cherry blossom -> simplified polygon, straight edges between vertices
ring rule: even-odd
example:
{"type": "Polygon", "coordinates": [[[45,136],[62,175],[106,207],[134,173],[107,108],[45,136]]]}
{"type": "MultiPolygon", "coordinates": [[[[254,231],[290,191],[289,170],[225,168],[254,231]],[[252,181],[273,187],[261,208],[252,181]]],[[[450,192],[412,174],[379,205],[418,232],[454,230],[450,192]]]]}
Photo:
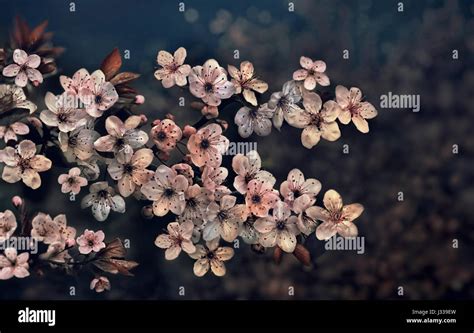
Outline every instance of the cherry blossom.
{"type": "Polygon", "coordinates": [[[41,73],[37,68],[41,65],[41,59],[38,55],[34,54],[29,55],[24,51],[20,49],[15,49],[13,53],[13,61],[16,63],[6,66],[3,70],[3,75],[6,77],[15,77],[15,84],[20,87],[25,87],[29,80],[35,84],[39,84],[43,82],[43,77],[41,73]]]}
{"type": "Polygon", "coordinates": [[[9,183],[15,183],[22,180],[24,184],[33,189],[38,189],[41,185],[41,179],[39,173],[49,170],[52,164],[50,160],[42,155],[36,155],[36,146],[31,140],[25,140],[20,142],[17,148],[7,147],[2,151],[1,161],[7,165],[3,168],[2,179],[9,183]]]}
{"type": "Polygon", "coordinates": [[[15,85],[0,84],[0,113],[16,108],[28,109],[30,112],[30,114],[37,110],[37,106],[32,102],[27,100],[26,96],[22,88],[15,85]]]}
{"type": "Polygon", "coordinates": [[[273,118],[273,125],[278,129],[280,129],[283,123],[283,120],[287,120],[291,118],[297,111],[301,111],[301,108],[297,104],[301,99],[301,93],[294,81],[288,81],[282,86],[282,91],[278,92],[272,94],[270,99],[267,104],[269,108],[275,111],[273,118]]]}
{"type": "Polygon", "coordinates": [[[188,221],[192,221],[196,225],[200,225],[203,223],[206,212],[209,202],[209,194],[207,189],[202,187],[197,184],[188,187],[184,193],[185,195],[185,207],[183,211],[177,219],[181,222],[188,221]]]}
{"type": "Polygon", "coordinates": [[[299,128],[303,128],[301,135],[301,139],[303,146],[309,149],[313,147],[319,142],[321,137],[329,141],[336,141],[341,135],[339,127],[336,120],[341,111],[340,105],[333,101],[329,101],[325,102],[321,109],[322,102],[320,96],[315,93],[306,93],[304,97],[303,103],[305,110],[294,114],[296,115],[290,119],[290,125],[299,128]]]}
{"type": "Polygon", "coordinates": [[[15,231],[17,227],[17,223],[16,218],[12,211],[10,210],[5,210],[4,212],[0,212],[0,243],[4,243],[3,242],[11,237],[15,231]]]}
{"type": "Polygon", "coordinates": [[[177,174],[185,176],[188,181],[188,184],[191,185],[193,184],[194,174],[194,172],[191,166],[192,165],[190,165],[186,163],[177,163],[179,164],[175,164],[171,167],[177,174]]]}
{"type": "Polygon", "coordinates": [[[118,95],[112,83],[106,82],[104,73],[101,70],[97,70],[91,74],[90,79],[85,81],[79,92],[80,99],[86,107],[86,112],[91,116],[96,118],[102,116],[103,113],[115,104],[118,99],[118,95]]]}
{"type": "Polygon", "coordinates": [[[78,249],[81,254],[88,254],[92,252],[98,252],[106,246],[104,242],[105,236],[104,231],[100,230],[96,232],[86,229],[82,235],[78,237],[76,241],[79,247],[78,249]]]}
{"type": "Polygon", "coordinates": [[[362,102],[362,93],[359,88],[353,87],[348,90],[345,86],[338,85],[336,88],[336,101],[342,109],[339,115],[339,120],[344,124],[348,124],[351,120],[359,131],[363,133],[369,133],[369,127],[367,119],[371,119],[377,116],[377,111],[371,103],[367,102],[362,102]]]}
{"type": "Polygon", "coordinates": [[[45,99],[45,103],[48,109],[41,112],[40,119],[47,125],[53,127],[58,127],[59,131],[64,132],[69,132],[77,128],[86,124],[85,111],[81,109],[77,109],[75,105],[70,105],[71,103],[70,97],[68,97],[68,93],[58,96],[56,96],[49,92],[47,92],[45,99]]]}
{"type": "Polygon", "coordinates": [[[115,160],[110,163],[107,169],[110,175],[113,179],[118,181],[118,190],[122,196],[127,197],[134,193],[137,186],[141,186],[149,181],[153,176],[154,172],[146,169],[153,161],[153,153],[151,149],[143,148],[136,151],[132,156],[126,155],[123,163],[115,160]]]}
{"type": "Polygon", "coordinates": [[[163,234],[158,236],[155,241],[155,245],[160,248],[166,249],[165,254],[166,260],[173,260],[178,257],[182,250],[189,254],[195,253],[196,248],[191,240],[192,235],[194,228],[194,224],[190,221],[181,223],[175,222],[169,223],[167,227],[168,234],[163,234]]]}
{"type": "Polygon", "coordinates": [[[0,139],[3,139],[6,144],[10,141],[17,141],[18,139],[17,135],[25,135],[29,133],[29,127],[25,124],[21,122],[15,122],[11,124],[6,126],[0,126],[0,139]]]}
{"type": "Polygon", "coordinates": [[[254,67],[252,63],[248,61],[245,61],[240,64],[240,71],[235,67],[231,65],[228,65],[228,70],[229,74],[232,78],[231,82],[235,85],[235,93],[238,94],[242,93],[243,96],[246,101],[255,106],[257,106],[257,100],[254,91],[263,94],[268,88],[268,84],[254,76],[254,67]]]}
{"type": "Polygon", "coordinates": [[[222,156],[227,150],[229,146],[229,141],[226,137],[222,135],[222,128],[216,124],[209,124],[198,131],[190,137],[188,142],[187,147],[191,155],[191,159],[194,164],[199,167],[206,165],[217,167],[222,163],[222,156]]]}
{"type": "Polygon", "coordinates": [[[261,170],[261,159],[257,151],[253,150],[244,155],[242,154],[237,154],[232,161],[232,167],[234,171],[237,175],[234,179],[233,185],[236,190],[241,194],[245,194],[247,190],[248,184],[251,180],[258,179],[256,180],[264,181],[269,183],[273,186],[276,181],[272,174],[267,171],[261,170]]]}
{"type": "Polygon", "coordinates": [[[66,77],[68,76],[61,75],[59,79],[61,85],[65,92],[75,95],[79,95],[82,88],[87,88],[90,83],[91,77],[89,73],[85,68],[81,68],[73,74],[72,78],[66,77]]]}
{"type": "Polygon", "coordinates": [[[205,275],[210,269],[217,276],[224,276],[226,272],[226,268],[224,262],[230,260],[234,254],[234,250],[230,247],[219,247],[217,241],[212,242],[207,242],[205,246],[201,244],[196,245],[196,252],[190,255],[193,259],[197,259],[194,265],[193,271],[196,276],[201,277],[205,275]]]}
{"type": "Polygon", "coordinates": [[[111,289],[111,285],[109,280],[108,278],[103,276],[99,276],[99,277],[93,279],[90,284],[90,288],[91,290],[95,290],[97,293],[101,293],[106,290],[110,290],[111,289]]]}
{"type": "Polygon", "coordinates": [[[260,218],[254,223],[254,228],[261,233],[259,240],[260,244],[266,247],[273,247],[277,245],[284,251],[289,253],[293,252],[296,246],[296,235],[300,233],[296,225],[297,217],[292,215],[289,206],[285,202],[279,201],[275,205],[272,216],[260,218]]]}
{"type": "Polygon", "coordinates": [[[95,154],[94,143],[100,136],[99,133],[87,127],[80,127],[68,133],[62,132],[59,133],[58,138],[60,145],[61,150],[65,153],[65,157],[70,161],[73,161],[77,159],[84,161],[89,159],[95,154]]]}
{"type": "Polygon", "coordinates": [[[241,204],[236,204],[236,197],[231,195],[224,195],[221,199],[219,204],[215,202],[211,202],[207,208],[206,217],[207,221],[203,231],[203,240],[210,241],[216,238],[220,237],[226,241],[229,242],[233,241],[238,235],[240,226],[246,219],[247,215],[247,210],[245,205],[241,204]]]}
{"type": "Polygon", "coordinates": [[[307,196],[313,204],[316,200],[316,195],[320,192],[321,188],[321,184],[319,180],[312,178],[305,180],[304,174],[300,170],[295,168],[289,172],[287,179],[280,186],[280,192],[284,199],[291,207],[298,206],[300,200],[305,200],[304,196],[307,196]]]}
{"type": "Polygon", "coordinates": [[[92,206],[92,212],[94,217],[99,221],[105,221],[107,218],[111,210],[120,213],[124,213],[126,208],[124,199],[120,195],[116,195],[114,189],[108,185],[108,183],[104,181],[92,184],[89,188],[90,193],[83,198],[81,202],[81,208],[86,208],[92,206]]]}
{"type": "Polygon", "coordinates": [[[139,148],[146,144],[148,140],[148,136],[146,132],[137,129],[141,122],[141,118],[138,116],[131,116],[124,122],[115,116],[109,116],[106,120],[105,125],[108,135],[101,137],[94,142],[94,147],[101,152],[114,152],[119,162],[123,163],[130,158],[133,153],[133,149],[139,148]]]}
{"type": "Polygon", "coordinates": [[[221,103],[221,99],[226,99],[232,96],[235,91],[234,85],[229,81],[227,81],[227,75],[225,69],[220,66],[217,61],[213,59],[210,59],[205,62],[203,66],[197,66],[193,68],[189,77],[190,90],[193,95],[203,100],[203,102],[210,106],[219,106],[221,103]]]}
{"type": "Polygon", "coordinates": [[[146,197],[149,200],[153,201],[153,213],[157,216],[164,216],[170,211],[178,215],[183,212],[186,204],[184,193],[188,187],[188,182],[185,176],[179,175],[172,169],[164,165],[159,165],[152,180],[142,186],[141,191],[146,197]]]}
{"type": "Polygon", "coordinates": [[[322,86],[328,86],[330,83],[328,76],[324,73],[326,69],[326,62],[319,60],[313,62],[313,60],[307,57],[302,56],[300,59],[300,64],[303,68],[298,70],[293,73],[293,79],[297,81],[304,81],[304,89],[311,90],[315,89],[317,84],[319,84],[322,86]]]}
{"type": "Polygon", "coordinates": [[[30,275],[28,271],[29,267],[28,260],[30,255],[26,252],[22,253],[18,255],[16,248],[5,248],[4,255],[0,255],[0,280],[5,280],[9,279],[13,277],[20,278],[24,278],[30,275]]]}
{"type": "Polygon", "coordinates": [[[235,123],[238,127],[238,132],[241,137],[246,138],[250,136],[254,132],[260,136],[266,136],[270,134],[272,126],[272,122],[271,120],[274,114],[274,110],[268,108],[268,104],[266,103],[257,108],[250,108],[245,106],[239,109],[234,118],[235,123]]]}
{"type": "Polygon", "coordinates": [[[156,70],[154,74],[156,79],[161,81],[164,88],[169,88],[175,85],[180,86],[185,86],[187,82],[187,77],[191,71],[191,67],[184,63],[187,54],[185,48],[181,47],[175,51],[173,55],[166,51],[159,51],[157,58],[157,63],[163,68],[156,70]]]}
{"type": "Polygon", "coordinates": [[[272,209],[275,204],[279,198],[278,192],[273,189],[273,185],[271,182],[254,179],[249,182],[246,193],[245,199],[247,207],[251,213],[259,217],[263,217],[267,216],[269,210],[272,209]]]}
{"type": "Polygon", "coordinates": [[[323,223],[318,226],[316,230],[316,237],[320,240],[325,240],[330,238],[337,233],[344,237],[356,237],[358,233],[358,230],[356,226],[352,221],[361,215],[364,209],[362,205],[357,203],[347,205],[343,205],[342,197],[334,190],[328,190],[324,196],[323,201],[325,208],[317,207],[316,208],[313,213],[315,217],[323,223]]]}
{"type": "Polygon", "coordinates": [[[169,119],[164,120],[160,121],[151,129],[151,138],[155,144],[159,149],[163,151],[168,152],[172,150],[176,147],[177,142],[182,139],[182,131],[179,126],[176,125],[174,121],[169,119]]]}
{"type": "Polygon", "coordinates": [[[81,175],[81,171],[78,167],[74,167],[69,170],[68,174],[61,174],[58,178],[58,182],[61,186],[61,193],[68,193],[79,194],[81,190],[81,187],[87,186],[88,182],[86,178],[79,176],[81,175]]]}

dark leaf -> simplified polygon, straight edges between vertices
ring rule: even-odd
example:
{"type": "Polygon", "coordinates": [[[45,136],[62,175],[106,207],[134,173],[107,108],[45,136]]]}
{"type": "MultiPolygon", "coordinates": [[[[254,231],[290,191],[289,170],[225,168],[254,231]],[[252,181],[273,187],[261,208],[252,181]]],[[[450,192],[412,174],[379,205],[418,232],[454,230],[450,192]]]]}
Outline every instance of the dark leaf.
{"type": "Polygon", "coordinates": [[[105,79],[108,81],[118,72],[122,64],[122,61],[120,53],[118,49],[119,48],[114,48],[114,50],[105,58],[100,67],[100,68],[105,75],[105,79]]]}
{"type": "Polygon", "coordinates": [[[15,122],[19,121],[29,115],[30,111],[27,109],[18,108],[14,108],[14,109],[0,113],[0,126],[7,126],[14,123],[15,122]]]}
{"type": "Polygon", "coordinates": [[[107,244],[105,248],[100,251],[97,255],[98,257],[105,258],[124,258],[126,254],[126,250],[123,245],[122,241],[118,238],[116,238],[111,242],[107,244]]]}
{"type": "Polygon", "coordinates": [[[114,86],[132,81],[140,77],[140,74],[138,74],[130,72],[123,72],[114,76],[110,81],[114,86]]]}
{"type": "Polygon", "coordinates": [[[138,93],[134,88],[124,85],[120,85],[116,87],[117,93],[121,96],[123,96],[129,94],[135,95],[138,93]]]}
{"type": "Polygon", "coordinates": [[[138,266],[137,262],[120,259],[104,258],[105,259],[100,259],[93,262],[95,266],[104,271],[109,273],[116,274],[120,273],[120,274],[128,276],[132,276],[134,275],[128,271],[138,266]]]}
{"type": "Polygon", "coordinates": [[[301,244],[297,244],[293,253],[294,255],[302,264],[306,266],[310,266],[311,264],[311,257],[310,253],[306,248],[305,246],[301,244]]]}

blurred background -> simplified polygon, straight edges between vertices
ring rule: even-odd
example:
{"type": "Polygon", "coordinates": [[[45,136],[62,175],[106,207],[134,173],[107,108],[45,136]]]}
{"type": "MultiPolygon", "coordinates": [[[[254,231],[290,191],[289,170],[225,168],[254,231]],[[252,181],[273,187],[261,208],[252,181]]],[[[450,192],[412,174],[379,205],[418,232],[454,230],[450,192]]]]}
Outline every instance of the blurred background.
{"type": "MultiPolygon", "coordinates": [[[[89,290],[90,273],[73,276],[50,272],[46,275],[0,282],[0,299],[70,299],[69,286],[76,286],[76,299],[447,299],[472,299],[474,292],[473,242],[474,238],[474,141],[472,136],[474,83],[474,6],[472,1],[402,1],[404,12],[398,12],[399,1],[327,1],[294,0],[294,12],[289,11],[289,1],[184,1],[185,12],[178,11],[178,1],[115,1],[93,0],[69,1],[1,1],[0,42],[6,42],[15,15],[21,15],[33,26],[47,19],[56,45],[65,47],[66,51],[57,61],[61,74],[71,75],[82,66],[94,71],[114,47],[130,51],[130,59],[124,59],[123,70],[138,72],[142,75],[134,86],[146,97],[146,103],[139,108],[149,119],[162,118],[168,111],[176,115],[179,126],[197,121],[202,115],[188,106],[192,99],[187,91],[176,88],[165,90],[153,75],[158,50],[172,51],[183,45],[188,51],[187,64],[199,65],[209,58],[216,58],[222,66],[248,60],[254,63],[257,74],[270,85],[261,101],[265,102],[299,67],[300,55],[325,60],[331,81],[330,94],[337,84],[359,87],[367,100],[373,103],[380,112],[370,123],[370,134],[358,133],[353,125],[341,126],[342,136],[337,142],[322,141],[312,150],[305,149],[300,143],[300,130],[286,126],[267,137],[252,136],[249,140],[256,141],[264,165],[281,183],[292,168],[300,168],[307,177],[315,177],[323,183],[322,193],[331,188],[337,189],[346,203],[359,202],[365,206],[365,212],[356,222],[361,236],[365,236],[365,255],[347,251],[325,251],[323,245],[312,236],[307,244],[313,256],[313,266],[305,268],[291,255],[285,255],[279,267],[272,262],[271,250],[259,256],[243,244],[227,265],[227,275],[222,279],[209,274],[202,278],[195,277],[192,271],[193,260],[183,255],[171,263],[164,260],[164,252],[153,245],[154,239],[167,224],[162,219],[145,220],[140,217],[141,202],[128,198],[126,214],[112,213],[106,222],[96,222],[88,210],[80,210],[80,200],[71,203],[68,196],[61,193],[56,177],[65,170],[55,170],[42,174],[44,185],[35,192],[20,184],[0,183],[0,210],[11,209],[10,199],[14,194],[25,197],[32,212],[41,210],[53,215],[66,212],[69,224],[77,228],[104,229],[108,239],[116,237],[130,240],[129,258],[141,264],[134,271],[136,277],[111,276],[112,290],[101,295],[89,290]],[[420,94],[421,110],[416,114],[409,109],[380,109],[380,96],[390,91],[395,94],[420,94]],[[186,107],[177,106],[180,96],[186,97],[186,107]],[[186,296],[178,296],[179,286],[185,286],[186,296]],[[452,50],[459,50],[459,59],[453,61],[452,50]],[[398,192],[404,192],[404,202],[397,201],[398,192]],[[398,286],[404,287],[404,297],[397,294],[398,286]],[[240,51],[240,60],[233,59],[235,49],[240,51]],[[453,145],[459,145],[459,154],[452,154],[453,145]],[[344,144],[349,145],[350,154],[343,154],[344,144]],[[453,239],[459,240],[459,248],[452,248],[453,239]],[[343,50],[349,50],[349,59],[343,59],[343,50]],[[294,287],[294,296],[288,296],[288,287],[294,287]],[[75,12],[70,12],[70,2],[75,2],[75,12]]],[[[43,97],[46,91],[60,92],[58,77],[51,77],[43,84],[36,100],[40,112],[44,107],[43,97]]],[[[235,110],[220,113],[231,125],[226,135],[233,141],[240,141],[232,120],[235,110]]]]}

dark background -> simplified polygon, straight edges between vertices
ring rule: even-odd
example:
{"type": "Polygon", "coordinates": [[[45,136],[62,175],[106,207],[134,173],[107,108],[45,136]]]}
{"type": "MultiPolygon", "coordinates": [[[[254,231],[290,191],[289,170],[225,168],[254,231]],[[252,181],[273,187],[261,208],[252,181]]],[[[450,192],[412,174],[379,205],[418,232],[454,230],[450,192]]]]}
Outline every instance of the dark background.
{"type": "MultiPolygon", "coordinates": [[[[341,126],[342,137],[334,143],[322,141],[312,150],[305,149],[300,143],[300,131],[287,126],[265,138],[255,137],[264,167],[275,175],[280,183],[292,168],[300,168],[306,176],[318,178],[323,183],[322,193],[331,188],[337,189],[346,203],[361,202],[366,210],[356,222],[362,236],[366,237],[366,254],[337,251],[324,253],[323,243],[311,238],[308,245],[313,255],[313,266],[305,269],[291,256],[285,256],[280,267],[273,264],[270,253],[257,255],[244,245],[227,265],[227,275],[222,279],[209,274],[199,279],[192,274],[192,260],[183,255],[175,261],[165,262],[163,251],[152,244],[166,224],[158,219],[144,221],[139,215],[141,203],[127,198],[127,214],[112,213],[106,222],[96,222],[88,210],[80,210],[80,201],[72,202],[60,192],[56,177],[65,170],[55,170],[41,175],[45,184],[37,191],[28,190],[21,184],[0,183],[0,210],[11,209],[10,197],[17,194],[27,197],[31,211],[41,210],[53,215],[67,212],[69,224],[79,229],[104,229],[108,239],[120,237],[131,241],[130,258],[140,262],[133,278],[112,276],[112,292],[97,295],[88,289],[91,276],[85,272],[77,277],[52,272],[42,277],[33,276],[23,280],[14,279],[0,282],[0,299],[70,299],[68,286],[76,286],[77,299],[362,299],[471,299],[474,295],[474,266],[472,262],[474,230],[473,215],[474,193],[473,182],[474,142],[472,138],[474,82],[474,26],[472,1],[404,1],[404,13],[397,12],[397,1],[294,1],[295,12],[288,12],[288,1],[185,1],[186,13],[178,12],[178,1],[75,1],[76,13],[69,12],[69,1],[1,1],[0,14],[0,40],[5,42],[15,15],[20,14],[33,26],[48,18],[55,43],[67,49],[57,62],[61,72],[69,76],[82,66],[94,71],[113,47],[130,50],[132,59],[124,60],[123,69],[143,74],[135,86],[147,99],[141,109],[150,119],[161,118],[168,112],[175,114],[179,124],[192,123],[200,118],[199,111],[177,105],[177,98],[184,95],[188,102],[192,101],[188,93],[177,88],[166,90],[153,77],[156,55],[161,48],[172,52],[181,45],[189,51],[186,63],[197,66],[213,56],[223,65],[249,60],[254,63],[257,72],[270,86],[263,102],[286,81],[299,66],[299,57],[303,55],[326,61],[332,91],[337,84],[361,87],[365,97],[377,107],[380,116],[370,121],[370,134],[362,135],[353,125],[341,126]],[[396,94],[421,94],[421,112],[415,113],[408,109],[383,109],[379,107],[380,96],[390,91],[396,94]],[[186,287],[186,297],[178,296],[179,285],[186,287]],[[459,49],[459,60],[452,60],[452,49],[459,49]],[[350,50],[350,60],[342,59],[343,49],[350,50]],[[404,286],[405,296],[397,296],[397,286],[404,286]],[[349,144],[350,154],[342,154],[343,144],[349,144]],[[452,239],[459,239],[459,249],[452,249],[452,239]],[[240,60],[232,59],[235,48],[240,51],[240,60]],[[404,193],[404,202],[396,201],[399,190],[404,193]],[[295,297],[287,296],[290,285],[295,288],[295,297]],[[459,145],[459,155],[452,154],[453,144],[459,145]]],[[[47,90],[60,93],[58,77],[51,77],[43,85],[36,101],[40,111],[44,108],[43,97],[47,90]]],[[[227,136],[238,142],[232,111],[220,114],[232,124],[227,136]]]]}

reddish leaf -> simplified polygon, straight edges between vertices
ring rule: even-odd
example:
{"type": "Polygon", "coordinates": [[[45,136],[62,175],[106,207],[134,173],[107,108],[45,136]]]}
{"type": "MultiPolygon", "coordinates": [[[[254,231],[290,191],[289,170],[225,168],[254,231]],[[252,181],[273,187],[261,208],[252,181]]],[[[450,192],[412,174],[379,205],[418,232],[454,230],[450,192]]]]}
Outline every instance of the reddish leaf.
{"type": "Polygon", "coordinates": [[[124,258],[126,254],[126,251],[120,239],[116,238],[111,242],[107,244],[105,248],[100,251],[97,256],[103,258],[124,258]]]}
{"type": "Polygon", "coordinates": [[[120,53],[118,49],[119,48],[114,48],[114,50],[105,58],[100,67],[100,68],[103,72],[107,81],[111,79],[118,71],[122,65],[122,61],[120,53]]]}
{"type": "Polygon", "coordinates": [[[129,82],[134,80],[141,76],[138,74],[130,72],[123,72],[114,76],[110,81],[114,86],[129,82]]]}
{"type": "Polygon", "coordinates": [[[306,248],[306,247],[301,244],[297,244],[295,249],[293,253],[296,258],[304,265],[306,266],[310,266],[311,264],[311,258],[310,253],[306,248]]]}
{"type": "Polygon", "coordinates": [[[45,30],[48,24],[48,21],[46,20],[32,30],[29,36],[29,43],[30,45],[40,40],[43,36],[45,32],[45,30]]]}
{"type": "Polygon", "coordinates": [[[128,271],[138,266],[138,262],[124,260],[120,259],[104,258],[106,259],[100,259],[93,262],[95,266],[104,271],[109,273],[116,274],[120,273],[120,274],[128,276],[132,276],[134,275],[128,271]]]}

